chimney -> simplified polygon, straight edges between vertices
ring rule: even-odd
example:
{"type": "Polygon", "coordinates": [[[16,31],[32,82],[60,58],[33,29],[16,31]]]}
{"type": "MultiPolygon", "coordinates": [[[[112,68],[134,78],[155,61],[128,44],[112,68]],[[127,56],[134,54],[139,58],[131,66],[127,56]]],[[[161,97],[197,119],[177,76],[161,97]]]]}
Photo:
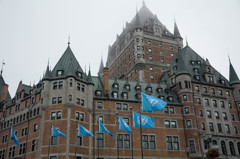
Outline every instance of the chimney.
{"type": "Polygon", "coordinates": [[[2,87],[0,97],[0,102],[7,100],[8,89],[8,85],[6,84],[5,83],[2,87]]]}
{"type": "Polygon", "coordinates": [[[109,92],[109,69],[106,67],[105,66],[103,75],[104,81],[104,95],[107,96],[108,96],[109,92]]]}

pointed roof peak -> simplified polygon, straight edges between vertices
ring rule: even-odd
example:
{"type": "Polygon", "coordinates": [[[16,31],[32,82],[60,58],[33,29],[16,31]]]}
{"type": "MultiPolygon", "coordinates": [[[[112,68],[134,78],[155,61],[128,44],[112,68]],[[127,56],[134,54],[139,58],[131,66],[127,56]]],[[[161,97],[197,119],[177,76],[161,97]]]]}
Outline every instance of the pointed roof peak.
{"type": "Polygon", "coordinates": [[[230,57],[229,60],[229,79],[230,85],[235,84],[240,84],[240,81],[238,76],[230,60],[230,57]]]}
{"type": "Polygon", "coordinates": [[[69,33],[68,40],[68,47],[70,44],[70,35],[69,33]]]}
{"type": "Polygon", "coordinates": [[[174,36],[175,38],[179,38],[182,39],[182,38],[179,31],[178,26],[177,26],[175,18],[174,19],[174,36]]]}
{"type": "Polygon", "coordinates": [[[183,59],[182,55],[179,54],[178,59],[177,66],[176,75],[185,74],[189,74],[188,70],[183,59]]]}
{"type": "Polygon", "coordinates": [[[99,66],[98,76],[102,76],[103,74],[104,66],[102,57],[101,56],[100,68],[99,66]]]}

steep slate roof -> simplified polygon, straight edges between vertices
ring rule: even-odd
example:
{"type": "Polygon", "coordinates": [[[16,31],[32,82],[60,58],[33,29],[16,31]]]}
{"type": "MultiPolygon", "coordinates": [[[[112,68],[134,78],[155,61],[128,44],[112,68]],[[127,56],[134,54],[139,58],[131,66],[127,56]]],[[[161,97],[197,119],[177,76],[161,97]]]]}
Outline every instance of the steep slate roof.
{"type": "MultiPolygon", "coordinates": [[[[151,95],[157,97],[163,96],[166,102],[169,104],[181,105],[179,101],[178,100],[177,95],[171,91],[167,85],[167,83],[149,83],[136,81],[132,81],[128,80],[129,81],[118,79],[109,79],[109,97],[101,97],[103,98],[115,100],[136,101],[135,102],[139,101],[138,100],[136,95],[138,92],[135,88],[138,83],[141,87],[141,91],[144,93],[150,94],[151,95]],[[124,87],[126,84],[130,86],[130,90],[128,92],[127,90],[128,95],[128,99],[122,99],[124,98],[120,95],[124,92],[126,92],[126,91],[125,87],[124,87]],[[112,93],[117,91],[118,93],[118,99],[113,98],[112,93]],[[157,87],[158,89],[160,84],[162,88],[164,88],[162,93],[158,92],[157,89],[157,87]],[[149,85],[152,89],[152,93],[147,92],[146,88],[148,87],[149,85]],[[112,85],[116,83],[118,84],[118,90],[114,89],[112,85]],[[173,102],[168,101],[167,99],[169,96],[173,97],[173,102]],[[169,90],[168,92],[164,90],[169,90]]],[[[103,86],[99,77],[92,77],[94,85],[94,92],[97,90],[99,90],[100,87],[102,92],[103,92],[103,86]]],[[[95,93],[94,94],[95,99],[96,98],[98,98],[95,93]]]]}
{"type": "Polygon", "coordinates": [[[230,85],[235,84],[240,84],[240,81],[237,75],[233,66],[232,65],[230,59],[229,61],[230,65],[229,70],[229,79],[230,85]]]}
{"type": "MultiPolygon", "coordinates": [[[[2,86],[6,84],[1,73],[0,74],[0,93],[1,95],[2,86]]],[[[11,101],[11,97],[9,92],[8,90],[7,97],[7,102],[10,103],[11,101]]],[[[4,105],[0,105],[0,112],[2,110],[2,106],[4,105]]]]}
{"type": "MultiPolygon", "coordinates": [[[[208,60],[205,60],[201,57],[191,48],[187,45],[179,52],[179,56],[181,56],[184,63],[186,67],[185,66],[185,71],[189,73],[190,74],[193,81],[197,81],[194,77],[196,74],[194,70],[194,69],[198,69],[198,74],[200,79],[199,82],[206,82],[206,80],[204,77],[205,67],[206,65],[210,65],[211,66],[208,60]],[[191,61],[194,61],[194,64],[191,63],[191,61]],[[199,61],[200,63],[200,65],[196,62],[199,61]]],[[[225,80],[226,84],[225,86],[229,86],[229,81],[214,68],[213,69],[213,73],[216,77],[216,80],[217,84],[222,85],[220,82],[221,78],[223,80],[225,80]]],[[[171,67],[175,73],[176,75],[177,71],[178,70],[174,70],[174,67],[178,65],[177,64],[176,60],[178,57],[177,55],[176,59],[172,61],[171,67]]]]}
{"type": "Polygon", "coordinates": [[[101,76],[103,73],[104,68],[103,59],[101,57],[100,68],[99,66],[98,76],[101,76]]]}
{"type": "Polygon", "coordinates": [[[63,71],[63,75],[60,77],[73,76],[79,78],[77,75],[77,72],[80,72],[82,74],[82,78],[83,80],[87,80],[87,76],[83,71],[75,56],[72,51],[69,45],[55,66],[52,71],[49,70],[49,66],[48,66],[44,77],[43,80],[45,79],[54,78],[60,78],[57,75],[58,71],[63,71]]]}
{"type": "Polygon", "coordinates": [[[181,38],[182,40],[182,38],[178,29],[176,22],[174,22],[174,37],[177,38],[181,38]]]}

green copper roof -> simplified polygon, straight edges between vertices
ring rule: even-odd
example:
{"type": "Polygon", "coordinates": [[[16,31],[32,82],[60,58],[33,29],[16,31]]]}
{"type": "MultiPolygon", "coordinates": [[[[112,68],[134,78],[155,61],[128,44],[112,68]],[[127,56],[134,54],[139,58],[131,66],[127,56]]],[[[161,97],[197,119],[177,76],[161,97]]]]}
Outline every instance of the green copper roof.
{"type": "Polygon", "coordinates": [[[240,84],[240,81],[235,71],[235,70],[230,61],[228,62],[230,62],[229,75],[229,80],[231,85],[234,84],[240,84]]]}
{"type": "MultiPolygon", "coordinates": [[[[169,104],[181,105],[180,104],[176,94],[171,91],[167,85],[166,81],[160,84],[159,83],[150,83],[135,81],[130,81],[118,79],[109,79],[109,95],[108,97],[104,97],[103,94],[100,98],[103,98],[115,100],[135,101],[137,102],[138,101],[137,96],[138,91],[136,88],[136,86],[140,86],[141,88],[141,92],[143,92],[159,98],[163,97],[165,101],[169,104]],[[117,92],[118,93],[118,97],[117,99],[113,97],[113,92],[117,92]],[[128,97],[127,99],[124,99],[122,93],[127,93],[128,97]],[[113,84],[118,84],[118,89],[114,88],[113,84]],[[128,85],[130,89],[127,92],[126,85],[128,85]],[[150,91],[146,88],[150,87],[153,90],[151,91],[150,91]],[[161,85],[162,91],[159,90],[159,85],[161,85]],[[169,100],[170,98],[171,96],[173,100],[171,101],[169,100]]],[[[100,97],[96,95],[96,91],[101,89],[102,93],[103,91],[103,86],[102,79],[98,77],[92,77],[94,85],[94,95],[95,99],[100,97]]]]}
{"type": "MultiPolygon", "coordinates": [[[[181,56],[181,58],[178,57],[180,56],[177,56],[175,60],[174,59],[172,63],[171,66],[176,75],[177,74],[184,72],[186,73],[187,72],[190,74],[193,81],[204,82],[206,82],[206,80],[204,76],[205,72],[205,69],[206,65],[209,66],[211,66],[208,60],[205,60],[200,56],[191,48],[188,45],[182,49],[179,53],[181,56]],[[198,80],[194,77],[198,76],[199,78],[199,80],[198,80]],[[181,63],[180,70],[179,69],[179,64],[178,63],[181,63]],[[183,62],[185,65],[181,64],[183,62]],[[179,61],[180,59],[180,62],[179,61]]],[[[213,75],[215,75],[217,84],[222,85],[220,80],[224,80],[225,82],[224,86],[229,86],[229,81],[215,69],[213,67],[213,75]]]]}
{"type": "MultiPolygon", "coordinates": [[[[6,84],[1,73],[0,74],[0,95],[2,90],[3,85],[5,85],[6,84]]],[[[11,102],[11,97],[9,92],[8,90],[7,97],[7,101],[8,103],[11,102]]],[[[0,112],[2,109],[3,105],[0,105],[0,112]]]]}
{"type": "Polygon", "coordinates": [[[184,61],[183,60],[182,56],[180,55],[182,54],[178,54],[178,55],[175,62],[176,62],[176,75],[185,74],[189,74],[190,75],[184,61]]]}

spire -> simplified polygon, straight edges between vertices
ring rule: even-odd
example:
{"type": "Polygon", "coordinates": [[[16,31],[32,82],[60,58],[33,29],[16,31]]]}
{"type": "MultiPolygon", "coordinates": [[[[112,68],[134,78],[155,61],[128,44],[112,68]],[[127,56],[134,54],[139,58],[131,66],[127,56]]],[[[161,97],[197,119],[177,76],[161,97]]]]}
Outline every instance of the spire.
{"type": "Polygon", "coordinates": [[[92,78],[90,68],[90,63],[89,66],[89,70],[87,80],[89,83],[93,83],[92,80],[92,78]]]}
{"type": "Polygon", "coordinates": [[[48,59],[48,63],[46,71],[44,76],[43,79],[47,79],[51,78],[51,74],[49,66],[49,61],[48,59]]]}
{"type": "Polygon", "coordinates": [[[180,34],[179,30],[176,23],[175,18],[174,19],[174,36],[175,38],[179,38],[182,39],[181,35],[180,34]]]}
{"type": "Polygon", "coordinates": [[[68,46],[70,46],[70,35],[69,33],[68,40],[68,46]]]}
{"type": "Polygon", "coordinates": [[[140,19],[138,12],[137,11],[136,16],[134,25],[134,29],[137,28],[141,28],[141,24],[140,19]]]}
{"type": "Polygon", "coordinates": [[[101,58],[100,67],[99,68],[98,75],[100,78],[103,74],[103,72],[104,66],[102,56],[101,58]]]}
{"type": "Polygon", "coordinates": [[[188,46],[188,41],[186,36],[186,46],[188,46]]]}
{"type": "Polygon", "coordinates": [[[0,72],[1,76],[3,72],[3,67],[5,64],[4,60],[2,63],[1,74],[0,72]]]}
{"type": "Polygon", "coordinates": [[[230,85],[235,84],[240,84],[240,81],[236,73],[234,68],[231,63],[230,59],[229,57],[229,62],[230,66],[229,71],[229,79],[230,85]]]}

